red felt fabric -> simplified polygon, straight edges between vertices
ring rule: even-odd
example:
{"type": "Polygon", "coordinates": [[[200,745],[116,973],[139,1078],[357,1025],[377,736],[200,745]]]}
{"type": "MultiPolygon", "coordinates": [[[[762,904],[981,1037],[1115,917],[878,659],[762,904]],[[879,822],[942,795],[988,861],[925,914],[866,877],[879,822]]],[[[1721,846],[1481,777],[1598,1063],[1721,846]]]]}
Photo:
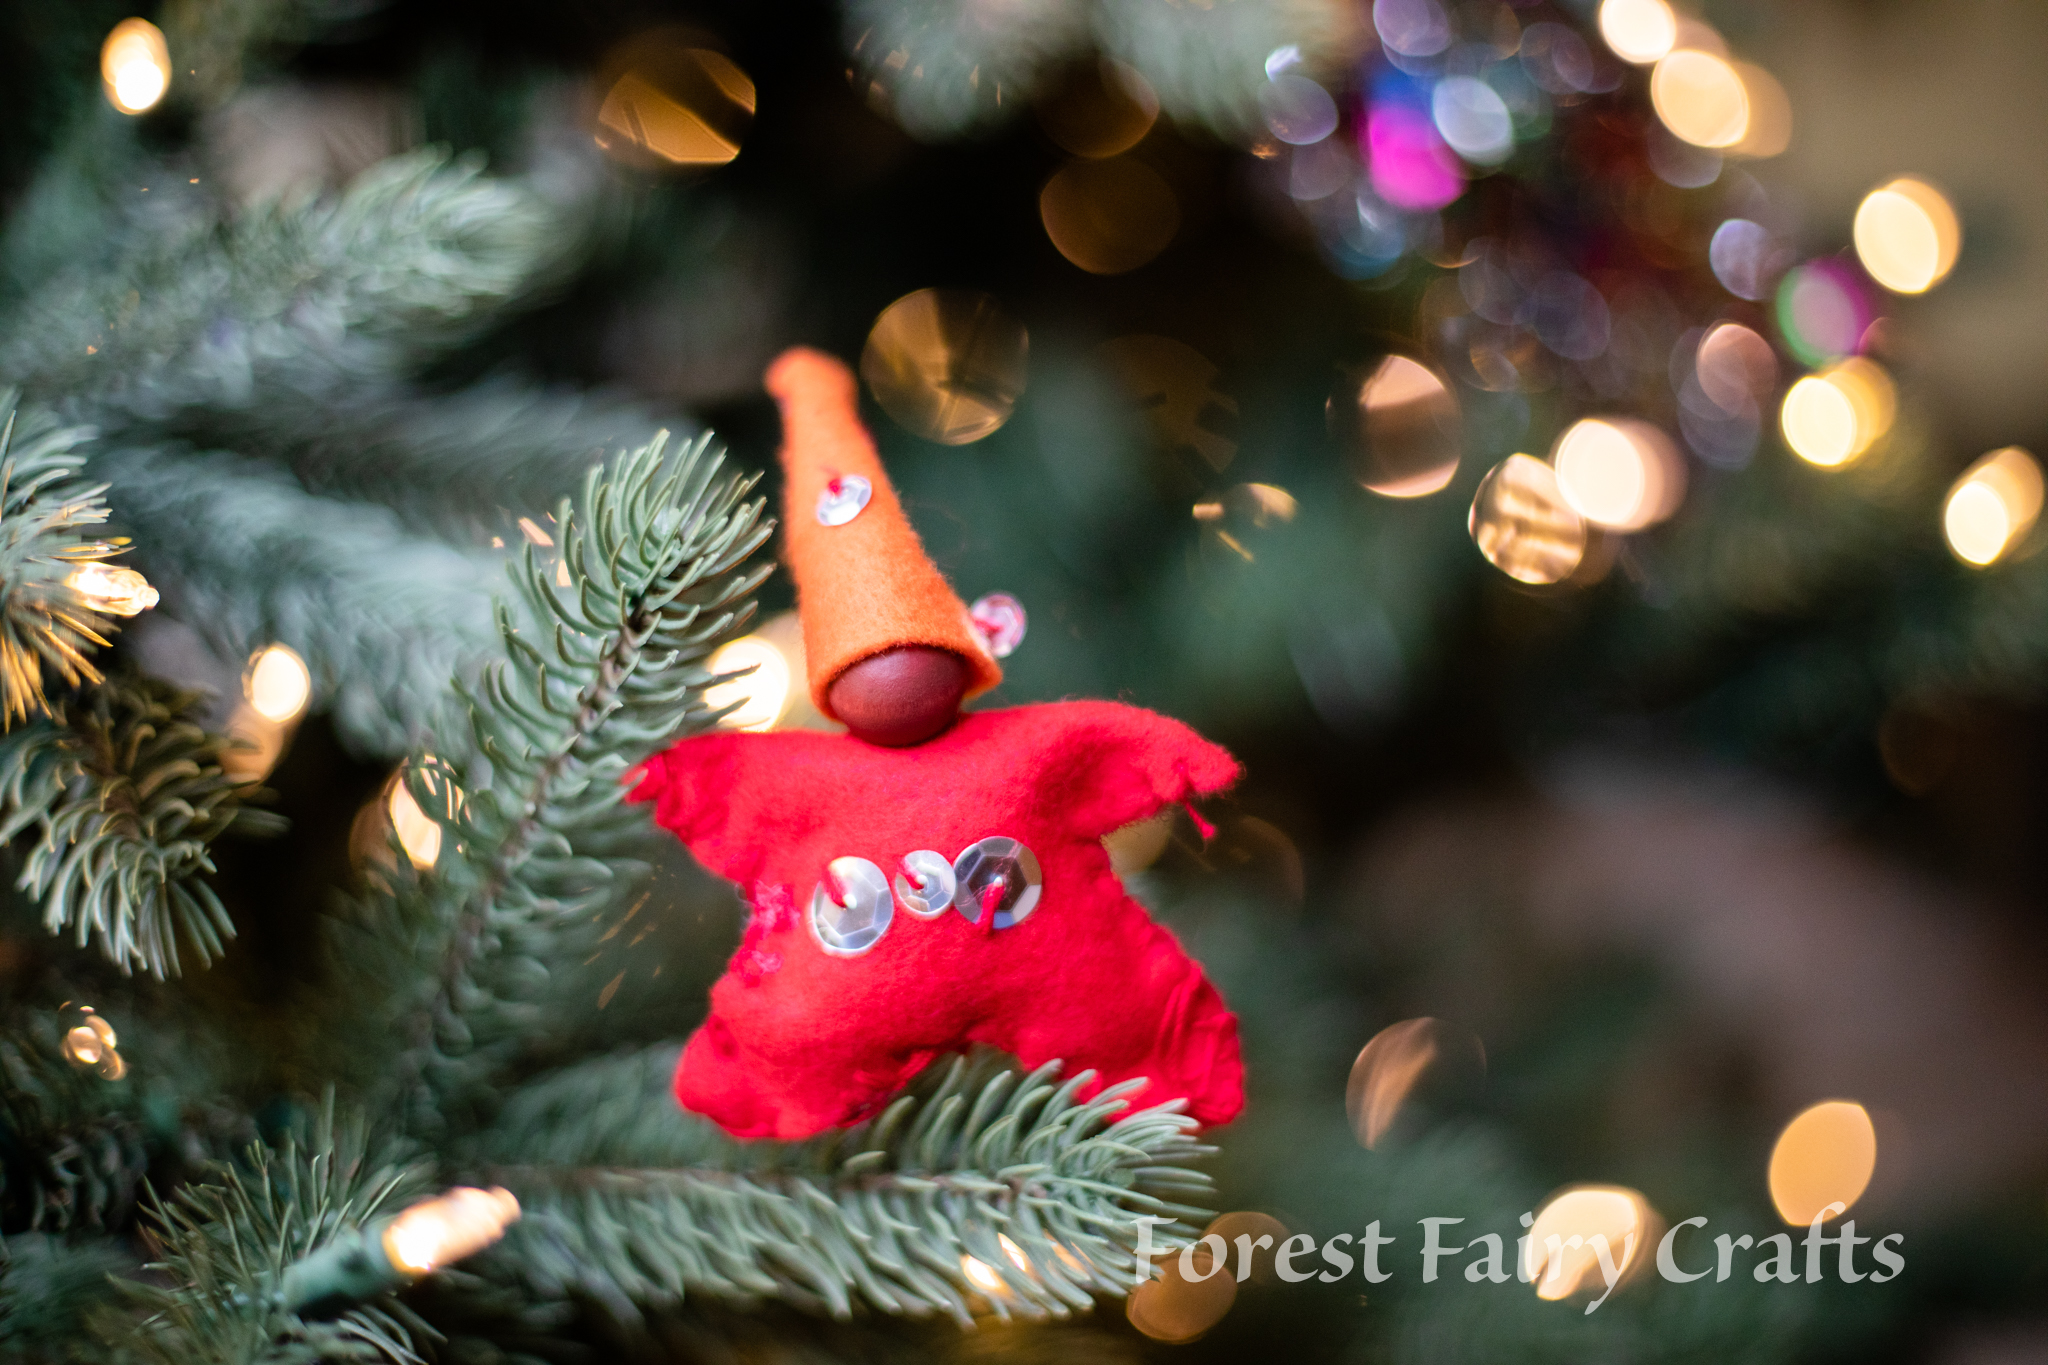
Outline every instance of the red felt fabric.
{"type": "Polygon", "coordinates": [[[687,739],[646,763],[633,793],[713,871],[747,888],[754,913],[739,950],[711,993],[711,1015],[686,1046],[675,1080],[679,1101],[740,1137],[794,1140],[868,1117],[935,1056],[981,1042],[1008,1051],[1030,1068],[1052,1059],[1100,1073],[1095,1088],[1140,1075],[1150,1079],[1136,1106],[1186,1097],[1191,1115],[1208,1125],[1229,1121],[1243,1105],[1237,1023],[1198,966],[1124,891],[1099,840],[1103,834],[1236,780],[1236,761],[1177,721],[1119,703],[1075,701],[972,713],[926,744],[898,750],[819,732],[719,733],[687,739]],[[835,856],[865,857],[893,881],[905,853],[931,848],[950,860],[971,843],[997,834],[1024,841],[1044,872],[1041,901],[1024,921],[1004,930],[970,923],[954,909],[927,921],[898,906],[882,941],[857,958],[826,955],[805,923],[813,892],[835,856]]]}

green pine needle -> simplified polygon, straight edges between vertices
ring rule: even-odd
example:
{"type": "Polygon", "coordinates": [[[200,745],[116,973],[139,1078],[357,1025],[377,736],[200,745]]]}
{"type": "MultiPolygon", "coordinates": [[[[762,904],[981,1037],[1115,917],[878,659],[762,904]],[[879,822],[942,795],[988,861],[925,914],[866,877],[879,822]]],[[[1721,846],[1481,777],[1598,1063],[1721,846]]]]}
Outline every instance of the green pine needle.
{"type": "Polygon", "coordinates": [[[1190,1163],[1213,1150],[1191,1136],[1197,1124],[1170,1105],[1118,1116],[1142,1080],[1109,1087],[1084,1104],[1074,1098],[1095,1076],[1086,1071],[1060,1083],[1058,1062],[1023,1075],[991,1053],[938,1065],[873,1121],[804,1144],[737,1143],[676,1108],[668,1090],[676,1052],[667,1047],[584,1064],[528,1086],[513,1098],[481,1146],[485,1175],[520,1195],[526,1216],[484,1266],[545,1299],[591,1295],[620,1309],[670,1307],[690,1292],[742,1299],[777,1298],[846,1317],[859,1299],[879,1311],[914,1316],[1061,1318],[1091,1307],[1094,1295],[1122,1296],[1135,1281],[1136,1217],[1157,1216],[1152,1245],[1164,1251],[1183,1244],[1208,1214],[1184,1201],[1209,1198],[1210,1179],[1190,1163]]]}
{"type": "Polygon", "coordinates": [[[149,1214],[160,1256],[148,1268],[161,1279],[120,1285],[140,1312],[127,1317],[104,1316],[101,1329],[113,1347],[154,1365],[422,1365],[416,1339],[435,1337],[431,1329],[389,1294],[328,1320],[304,1320],[278,1304],[277,1289],[287,1268],[337,1238],[430,1192],[428,1167],[387,1154],[373,1158],[363,1122],[337,1123],[331,1095],[304,1141],[289,1135],[278,1150],[259,1144],[249,1149],[246,1168],[227,1167],[210,1183],[184,1187],[167,1201],[152,1201],[149,1214]]]}
{"type": "Polygon", "coordinates": [[[83,528],[103,525],[110,513],[101,496],[105,486],[91,487],[78,476],[84,457],[72,452],[88,433],[80,428],[62,428],[43,414],[22,411],[14,392],[0,392],[0,725],[9,726],[32,715],[49,714],[43,672],[46,665],[70,686],[101,679],[86,652],[105,644],[109,623],[66,579],[81,563],[118,553],[116,544],[82,534],[83,528]]]}
{"type": "Polygon", "coordinates": [[[457,683],[468,713],[443,727],[408,769],[417,802],[447,822],[440,867],[367,910],[427,955],[409,969],[429,982],[401,1027],[410,1045],[396,1076],[429,1131],[464,1110],[489,1113],[503,1066],[548,1029],[529,1001],[533,980],[545,981],[563,929],[600,911],[645,871],[633,852],[647,836],[645,814],[623,808],[625,772],[653,752],[716,718],[703,702],[708,654],[753,611],[748,598],[771,567],[741,568],[772,532],[749,480],[723,476],[705,438],[671,456],[664,435],[608,467],[592,468],[577,500],[560,505],[549,547],[530,544],[514,572],[520,610],[500,605],[498,624],[503,653],[474,685],[457,683]]]}
{"type": "Polygon", "coordinates": [[[255,789],[226,776],[220,764],[228,740],[208,733],[187,717],[198,698],[145,678],[120,678],[104,683],[56,715],[0,739],[0,841],[34,832],[17,884],[40,901],[45,925],[53,934],[70,931],[81,948],[91,942],[125,972],[139,968],[159,978],[179,972],[181,939],[205,966],[235,933],[228,914],[204,877],[215,869],[208,846],[231,827],[257,833],[277,828],[277,817],[246,807],[255,789]]]}

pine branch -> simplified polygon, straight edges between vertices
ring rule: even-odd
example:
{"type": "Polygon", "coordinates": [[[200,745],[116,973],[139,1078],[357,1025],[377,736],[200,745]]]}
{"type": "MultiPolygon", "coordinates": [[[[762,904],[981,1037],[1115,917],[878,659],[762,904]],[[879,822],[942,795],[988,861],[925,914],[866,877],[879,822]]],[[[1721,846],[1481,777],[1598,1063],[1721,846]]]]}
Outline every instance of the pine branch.
{"type": "Polygon", "coordinates": [[[110,431],[127,422],[161,422],[190,407],[235,409],[288,399],[335,398],[365,379],[402,373],[422,357],[470,336],[483,314],[527,286],[557,254],[550,213],[538,198],[515,184],[483,178],[480,158],[429,150],[392,158],[366,172],[337,199],[286,203],[255,209],[224,225],[200,215],[160,225],[111,268],[74,270],[39,292],[12,317],[0,353],[0,372],[43,397],[88,404],[110,431]]]}
{"type": "Polygon", "coordinates": [[[259,1144],[248,1151],[246,1168],[227,1167],[211,1183],[188,1186],[149,1209],[161,1258],[147,1267],[170,1282],[121,1285],[141,1313],[103,1324],[111,1345],[154,1365],[342,1365],[343,1361],[416,1365],[422,1359],[414,1342],[435,1334],[388,1293],[328,1320],[310,1321],[284,1308],[277,1293],[287,1269],[336,1239],[428,1191],[428,1167],[386,1153],[373,1159],[362,1122],[337,1125],[331,1095],[305,1141],[289,1135],[279,1151],[259,1144]]]}
{"type": "Polygon", "coordinates": [[[186,717],[199,698],[138,676],[107,682],[57,715],[0,739],[0,841],[36,833],[23,864],[18,884],[41,902],[44,924],[53,933],[71,932],[80,948],[95,940],[106,957],[126,972],[138,967],[159,978],[179,972],[181,939],[204,965],[220,954],[234,927],[204,875],[215,870],[208,846],[231,827],[259,833],[277,828],[276,817],[244,806],[256,789],[225,777],[220,762],[229,741],[207,733],[186,717]]]}
{"type": "Polygon", "coordinates": [[[49,666],[68,686],[97,681],[102,677],[85,652],[105,644],[110,623],[67,579],[84,563],[118,553],[115,543],[84,535],[84,528],[101,526],[109,515],[100,487],[89,486],[78,475],[84,459],[72,451],[89,433],[82,429],[61,427],[41,413],[20,411],[15,392],[0,392],[0,724],[10,726],[32,714],[48,714],[42,671],[49,666]]]}
{"type": "Polygon", "coordinates": [[[75,1242],[32,1233],[12,1237],[0,1245],[0,1358],[12,1362],[84,1362],[100,1360],[100,1352],[87,1353],[84,1347],[86,1316],[105,1300],[109,1277],[131,1265],[114,1246],[105,1242],[75,1242]]]}
{"type": "Polygon", "coordinates": [[[78,1229],[109,1229],[121,1227],[129,1217],[148,1164],[143,1128],[127,1105],[132,1096],[64,1060],[60,1022],[54,1009],[14,1013],[0,1033],[0,1212],[10,1226],[63,1233],[78,1229]]]}
{"type": "MultiPolygon", "coordinates": [[[[738,1144],[676,1108],[667,1092],[676,1054],[671,1047],[586,1063],[530,1085],[514,1096],[477,1149],[487,1173],[519,1194],[527,1216],[480,1266],[545,1298],[591,1295],[621,1315],[675,1304],[689,1291],[738,1298],[776,1297],[846,1316],[857,1297],[880,1311],[920,1316],[940,1311],[967,1325],[978,1308],[1001,1317],[1062,1317],[1092,1305],[1091,1294],[1123,1295],[1134,1282],[1137,1216],[1202,1219],[1207,1214],[1178,1200],[1208,1198],[1209,1180],[1188,1164],[1211,1150],[1190,1136],[1196,1125],[1170,1105],[1116,1118],[1139,1081],[1111,1087],[1083,1105],[1073,1099],[1092,1071],[1058,1084],[1058,1063],[1023,1076],[990,1055],[937,1067],[872,1123],[804,1144],[738,1144]]],[[[1176,1247],[1196,1229],[1178,1220],[1154,1226],[1154,1247],[1176,1247]]]]}
{"type": "Polygon", "coordinates": [[[461,544],[480,544],[493,535],[519,538],[511,519],[524,513],[541,519],[606,453],[629,449],[662,424],[646,409],[623,398],[556,388],[539,389],[500,375],[451,394],[428,393],[401,384],[353,394],[345,404],[282,403],[206,417],[184,425],[193,440],[270,460],[291,470],[306,490],[319,496],[372,502],[387,507],[409,528],[461,544]]]}
{"type": "Polygon", "coordinates": [[[501,605],[498,628],[504,653],[474,685],[459,688],[468,710],[462,730],[446,723],[410,771],[422,809],[448,808],[447,782],[463,794],[443,844],[453,853],[423,881],[399,887],[369,914],[388,923],[428,975],[402,1027],[410,1049],[397,1068],[399,1087],[419,1123],[436,1130],[456,1114],[488,1113],[501,1068],[547,1028],[530,1002],[563,928],[598,911],[646,870],[633,853],[647,836],[644,816],[623,808],[623,773],[657,748],[715,718],[702,702],[710,649],[751,612],[750,594],[770,569],[739,567],[771,533],[749,479],[724,478],[702,439],[672,458],[664,436],[606,468],[592,469],[575,504],[562,502],[551,551],[529,545],[514,575],[523,615],[501,605]]]}
{"type": "Polygon", "coordinates": [[[196,454],[171,450],[116,450],[99,457],[95,468],[108,478],[122,524],[148,549],[143,563],[173,613],[205,634],[224,657],[239,658],[270,642],[286,643],[303,657],[312,673],[316,706],[328,707],[344,739],[360,752],[401,753],[446,706],[448,679],[491,646],[491,592],[501,578],[504,555],[455,547],[410,533],[390,510],[309,495],[286,472],[226,453],[196,454]]]}

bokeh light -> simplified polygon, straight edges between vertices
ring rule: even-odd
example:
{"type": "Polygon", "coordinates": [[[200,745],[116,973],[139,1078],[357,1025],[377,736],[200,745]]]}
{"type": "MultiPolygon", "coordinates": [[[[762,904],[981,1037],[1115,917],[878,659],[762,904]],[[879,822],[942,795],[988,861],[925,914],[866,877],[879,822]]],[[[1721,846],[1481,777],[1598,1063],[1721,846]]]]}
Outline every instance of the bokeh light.
{"type": "Polygon", "coordinates": [[[977,1258],[963,1254],[960,1260],[961,1273],[976,1290],[988,1296],[1006,1296],[1011,1292],[998,1270],[977,1258]]]}
{"type": "Polygon", "coordinates": [[[597,113],[597,144],[614,159],[645,168],[718,166],[736,158],[757,106],[754,82],[724,54],[698,44],[702,38],[683,29],[661,28],[639,36],[615,54],[610,64],[616,72],[597,113]]]}
{"type": "Polygon", "coordinates": [[[1504,573],[1522,582],[1537,585],[1555,583],[1567,578],[1583,559],[1587,544],[1587,524],[1565,499],[1552,466],[1519,452],[1508,457],[1487,474],[1479,486],[1468,517],[1468,530],[1482,554],[1504,573]]]}
{"type": "Polygon", "coordinates": [[[118,616],[134,616],[157,605],[160,595],[142,574],[132,569],[111,565],[98,561],[81,563],[66,576],[65,584],[85,599],[92,610],[118,616]]]}
{"type": "Polygon", "coordinates": [[[249,704],[259,716],[280,725],[294,720],[305,710],[311,696],[311,678],[306,664],[294,650],[282,644],[271,644],[252,656],[244,675],[244,693],[249,704]]]}
{"type": "Polygon", "coordinates": [[[1267,1213],[1253,1210],[1238,1210],[1222,1213],[1204,1228],[1203,1235],[1220,1237],[1231,1250],[1228,1271],[1233,1279],[1242,1270],[1252,1283],[1269,1284],[1276,1282],[1272,1270],[1273,1253],[1291,1234],[1291,1230],[1279,1219],[1267,1213]],[[1240,1237],[1251,1239],[1245,1245],[1250,1246],[1263,1237],[1271,1238],[1271,1246],[1251,1248],[1249,1267],[1240,1263],[1243,1255],[1239,1241],[1240,1237]]]}
{"type": "Polygon", "coordinates": [[[2024,540],[2038,519],[2043,503],[2043,474],[2032,454],[2018,447],[2007,447],[1980,458],[1954,482],[1945,502],[1943,523],[1946,540],[1955,556],[1979,568],[1996,562],[2024,540]]]}
{"type": "Polygon", "coordinates": [[[1439,82],[1432,95],[1432,117],[1439,134],[1450,147],[1468,161],[1483,165],[1494,165],[1506,160],[1514,148],[1512,118],[1504,99],[1483,80],[1472,76],[1451,76],[1439,82]]]}
{"type": "Polygon", "coordinates": [[[1876,315],[1874,301],[1853,267],[1840,260],[1825,259],[1807,262],[1787,272],[1779,283],[1776,300],[1777,320],[1786,343],[1796,356],[1808,364],[1819,364],[1858,352],[1876,315]]]}
{"type": "Polygon", "coordinates": [[[1519,63],[1530,80],[1541,89],[1551,94],[1569,95],[1591,91],[1599,81],[1591,50],[1575,29],[1562,24],[1544,21],[1531,24],[1522,30],[1518,53],[1519,63]]]}
{"type": "Polygon", "coordinates": [[[1012,594],[1001,592],[991,592],[976,599],[969,607],[969,622],[991,656],[997,659],[1007,658],[1021,645],[1028,631],[1028,615],[1022,603],[1012,594]]]}
{"type": "Polygon", "coordinates": [[[1748,119],[1744,134],[1729,150],[1732,154],[1757,159],[1776,157],[1788,148],[1792,139],[1793,121],[1790,100],[1782,85],[1768,70],[1756,65],[1738,62],[1733,66],[1742,84],[1747,103],[1748,119]]]}
{"type": "Polygon", "coordinates": [[[1024,326],[987,294],[961,290],[921,289],[898,299],[878,314],[861,355],[860,372],[880,406],[906,431],[945,445],[965,445],[991,434],[1008,420],[1025,389],[1028,369],[1028,335],[1024,326]]]}
{"type": "Polygon", "coordinates": [[[1705,395],[1724,410],[1733,413],[1752,408],[1775,389],[1778,375],[1776,356],[1768,342],[1755,331],[1738,323],[1722,322],[1711,326],[1702,337],[1695,354],[1695,374],[1705,395]]]}
{"type": "Polygon", "coordinates": [[[1442,6],[1435,0],[1373,0],[1372,15],[1375,28],[1385,48],[1404,56],[1417,58],[1433,56],[1449,47],[1454,37],[1452,25],[1442,6]]]}
{"type": "Polygon", "coordinates": [[[1218,366],[1192,347],[1173,338],[1148,334],[1136,334],[1112,339],[1097,349],[1097,354],[1144,417],[1157,439],[1168,448],[1190,451],[1213,471],[1221,473],[1235,457],[1238,443],[1226,433],[1239,407],[1235,398],[1215,387],[1221,372],[1218,366]]]}
{"type": "Polygon", "coordinates": [[[1452,202],[1463,193],[1465,181],[1455,157],[1439,135],[1430,108],[1403,99],[1375,97],[1370,107],[1363,133],[1372,188],[1391,206],[1415,211],[1436,210],[1452,202]]]}
{"type": "Polygon", "coordinates": [[[1040,124],[1052,141],[1072,155],[1090,159],[1101,159],[1121,154],[1140,143],[1157,120],[1159,98],[1140,73],[1121,63],[1105,59],[1077,67],[1034,107],[1040,124]]]}
{"type": "Polygon", "coordinates": [[[1940,282],[1954,266],[1961,244],[1960,222],[1948,199],[1932,186],[1914,177],[1900,177],[1872,191],[1862,202],[1854,219],[1853,236],[1858,258],[1874,280],[1887,289],[1900,294],[1920,294],[1940,282]]]}
{"type": "Polygon", "coordinates": [[[385,803],[391,827],[408,859],[416,869],[424,871],[436,866],[443,842],[442,826],[423,810],[400,773],[392,782],[385,803]]]}
{"type": "Polygon", "coordinates": [[[1582,419],[1561,435],[1551,456],[1559,489],[1566,502],[1589,522],[1614,530],[1637,531],[1670,517],[1682,500],[1685,483],[1684,464],[1664,433],[1647,423],[1628,419],[1582,419]]]}
{"type": "Polygon", "coordinates": [[[1783,264],[1782,251],[1765,228],[1751,220],[1736,218],[1724,221],[1715,231],[1709,244],[1709,262],[1716,279],[1736,297],[1758,301],[1771,293],[1772,281],[1783,264]]]}
{"type": "Polygon", "coordinates": [[[1257,99],[1263,121],[1276,139],[1291,145],[1303,146],[1320,142],[1336,129],[1339,119],[1335,101],[1323,86],[1303,75],[1283,70],[1259,88],[1257,99]]]}
{"type": "Polygon", "coordinates": [[[1750,113],[1748,94],[1740,74],[1722,56],[1692,48],[1680,48],[1659,59],[1651,77],[1651,101],[1662,123],[1677,137],[1696,146],[1716,149],[1736,147],[1748,132],[1750,113]]]}
{"type": "Polygon", "coordinates": [[[1346,1112],[1360,1145],[1373,1150],[1385,1144],[1403,1115],[1430,1102],[1470,1098],[1483,1082],[1485,1065],[1484,1050],[1476,1036],[1442,1020],[1426,1017],[1401,1021],[1378,1032],[1356,1057],[1346,1087],[1346,1112]]]}
{"type": "Polygon", "coordinates": [[[1863,1105],[1834,1099],[1814,1105],[1798,1114],[1781,1132],[1770,1157],[1768,1179],[1771,1198],[1781,1218],[1795,1226],[1806,1226],[1832,1202],[1852,1207],[1866,1189],[1876,1166],[1877,1148],[1874,1125],[1863,1105]]]}
{"type": "Polygon", "coordinates": [[[1598,27],[1609,48],[1625,61],[1640,65],[1656,63],[1670,52],[1678,36],[1678,26],[1675,14],[1665,0],[1603,0],[1598,12],[1598,27]]]}
{"type": "Polygon", "coordinates": [[[1362,382],[1347,377],[1326,402],[1326,417],[1332,434],[1350,453],[1355,476],[1365,488],[1384,497],[1403,499],[1426,496],[1445,488],[1457,472],[1461,447],[1459,407],[1449,384],[1432,369],[1404,355],[1385,356],[1362,382]]]}
{"type": "Polygon", "coordinates": [[[1190,1256],[1198,1279],[1184,1275],[1179,1255],[1166,1256],[1159,1265],[1159,1276],[1139,1286],[1127,1299],[1126,1314],[1134,1329],[1153,1339],[1170,1343],[1190,1342],[1208,1331],[1227,1314],[1236,1299],[1237,1283],[1227,1268],[1212,1263],[1212,1244],[1197,1244],[1190,1256]]]}
{"type": "Polygon", "coordinates": [[[1072,263],[1091,274],[1122,274],[1148,263],[1168,246],[1180,228],[1180,207],[1172,189],[1156,171],[1129,156],[1106,160],[1074,162],[1051,177],[1040,195],[1041,218],[1051,243],[1072,263]]]}
{"type": "Polygon", "coordinates": [[[1803,460],[1821,467],[1840,467],[1862,455],[1889,431],[1896,413],[1896,395],[1888,375],[1872,361],[1854,356],[1826,370],[1800,379],[1789,389],[1781,405],[1780,426],[1788,447],[1803,460]]]}
{"type": "Polygon", "coordinates": [[[172,70],[164,33],[156,26],[143,18],[128,18],[115,25],[101,45],[101,72],[104,92],[109,102],[122,113],[134,115],[148,111],[162,101],[170,86],[172,70]]]}
{"type": "Polygon", "coordinates": [[[783,717],[791,697],[793,679],[800,676],[777,643],[757,633],[727,642],[712,655],[708,665],[713,674],[726,674],[751,667],[753,673],[709,686],[703,695],[706,706],[716,709],[739,703],[736,709],[719,721],[721,728],[750,732],[770,731],[783,717]]]}
{"type": "Polygon", "coordinates": [[[118,1037],[112,1025],[91,1006],[66,1002],[58,1010],[59,1026],[64,1030],[59,1051],[74,1068],[94,1070],[104,1080],[119,1081],[127,1075],[127,1066],[117,1047],[118,1037]]]}
{"type": "Polygon", "coordinates": [[[1646,1260],[1646,1245],[1651,1239],[1655,1217],[1640,1192],[1625,1187],[1589,1185],[1559,1191],[1536,1215],[1528,1234],[1526,1270],[1542,1300],[1562,1300],[1583,1289],[1599,1294],[1607,1288],[1594,1237],[1604,1238],[1610,1263],[1618,1272],[1617,1285],[1646,1260]],[[1549,1242],[1558,1240],[1555,1254],[1549,1242]]]}

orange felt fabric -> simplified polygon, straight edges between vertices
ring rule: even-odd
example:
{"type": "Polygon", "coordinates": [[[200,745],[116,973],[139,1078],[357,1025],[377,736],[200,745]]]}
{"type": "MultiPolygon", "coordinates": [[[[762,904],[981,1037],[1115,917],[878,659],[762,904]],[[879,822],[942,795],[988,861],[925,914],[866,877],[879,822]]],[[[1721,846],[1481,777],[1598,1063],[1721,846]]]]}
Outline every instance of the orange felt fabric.
{"type": "Polygon", "coordinates": [[[971,674],[968,697],[984,692],[1001,682],[1001,671],[970,624],[966,608],[925,553],[887,477],[870,436],[859,420],[857,380],[844,364],[821,352],[797,347],[784,353],[768,369],[764,383],[781,408],[784,427],[784,554],[796,584],[812,700],[823,714],[832,716],[827,694],[832,681],[852,663],[896,646],[917,644],[950,650],[967,660],[971,674]],[[815,513],[819,498],[832,478],[856,474],[872,483],[872,499],[853,520],[837,527],[820,524],[815,513]]]}

